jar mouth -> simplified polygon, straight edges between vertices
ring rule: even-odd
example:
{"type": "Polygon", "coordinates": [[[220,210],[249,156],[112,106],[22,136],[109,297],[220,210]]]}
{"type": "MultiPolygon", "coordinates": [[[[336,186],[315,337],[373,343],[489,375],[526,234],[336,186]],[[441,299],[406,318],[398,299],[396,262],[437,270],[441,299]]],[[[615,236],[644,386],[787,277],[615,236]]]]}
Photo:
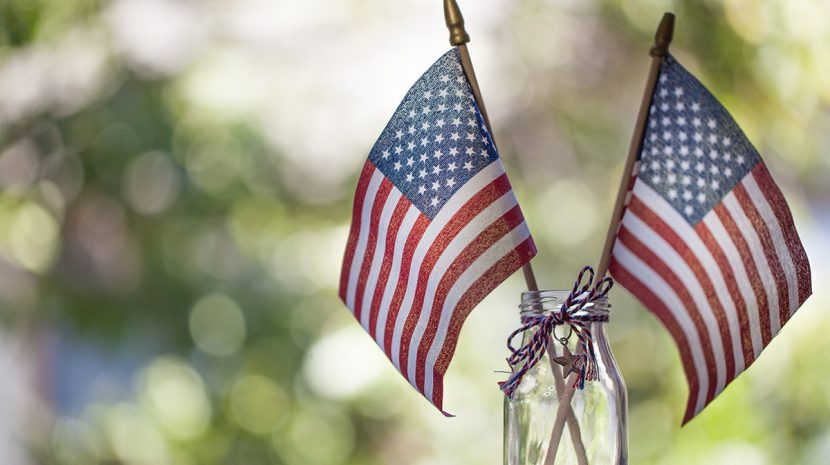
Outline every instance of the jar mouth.
{"type": "MultiPolygon", "coordinates": [[[[539,291],[526,291],[522,293],[519,307],[521,316],[541,315],[546,313],[557,312],[561,311],[562,304],[566,301],[570,293],[570,290],[541,290],[539,291]]],[[[607,296],[603,296],[587,304],[576,313],[580,314],[609,314],[610,305],[607,296]]]]}

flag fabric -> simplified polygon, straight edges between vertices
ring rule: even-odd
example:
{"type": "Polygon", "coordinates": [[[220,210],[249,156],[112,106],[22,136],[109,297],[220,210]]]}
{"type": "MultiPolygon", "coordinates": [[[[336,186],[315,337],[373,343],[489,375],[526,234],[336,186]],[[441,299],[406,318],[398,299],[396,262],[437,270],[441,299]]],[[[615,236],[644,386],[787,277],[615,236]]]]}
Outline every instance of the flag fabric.
{"type": "Polygon", "coordinates": [[[495,287],[535,256],[535,246],[502,164],[464,74],[457,48],[446,53],[413,85],[376,142],[358,180],[353,209],[352,222],[341,272],[339,295],[356,318],[410,384],[442,411],[443,378],[454,352],[462,324],[472,309],[495,287]]]}
{"type": "Polygon", "coordinates": [[[640,152],[612,256],[610,271],[615,280],[634,294],[668,329],[678,345],[690,392],[683,423],[690,421],[754,360],[811,293],[810,267],[787,205],[760,156],[725,109],[694,76],[684,69],[671,55],[666,57],[661,67],[640,152]]]}

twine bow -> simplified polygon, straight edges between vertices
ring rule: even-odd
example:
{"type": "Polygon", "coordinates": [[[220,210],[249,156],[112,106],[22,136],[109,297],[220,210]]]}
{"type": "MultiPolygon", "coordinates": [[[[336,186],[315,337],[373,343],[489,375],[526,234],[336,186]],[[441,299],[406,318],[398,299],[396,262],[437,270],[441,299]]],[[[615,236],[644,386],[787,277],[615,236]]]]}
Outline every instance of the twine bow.
{"type": "MultiPolygon", "coordinates": [[[[500,389],[511,399],[523,377],[542,357],[547,350],[556,326],[569,325],[569,335],[558,339],[564,346],[572,333],[577,335],[581,353],[568,358],[569,369],[564,376],[572,372],[577,373],[577,378],[571,387],[583,389],[585,380],[597,380],[596,359],[592,343],[593,337],[590,329],[592,321],[608,321],[608,315],[585,312],[581,312],[585,306],[607,295],[613,285],[613,279],[606,277],[594,283],[595,274],[591,266],[585,266],[580,272],[569,295],[558,311],[552,311],[546,314],[536,314],[522,317],[522,326],[511,334],[506,342],[511,354],[507,359],[513,373],[504,381],[499,383],[500,389]],[[513,347],[513,339],[524,332],[535,328],[535,332],[528,343],[517,349],[513,347]],[[587,282],[582,283],[587,274],[587,282]]],[[[530,304],[542,304],[542,300],[530,304]]]]}

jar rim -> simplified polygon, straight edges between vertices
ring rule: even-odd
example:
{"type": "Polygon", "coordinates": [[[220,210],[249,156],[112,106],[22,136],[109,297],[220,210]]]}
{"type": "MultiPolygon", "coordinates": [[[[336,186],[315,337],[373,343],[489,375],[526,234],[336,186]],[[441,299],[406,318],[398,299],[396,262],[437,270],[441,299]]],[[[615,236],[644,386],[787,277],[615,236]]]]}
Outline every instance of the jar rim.
{"type": "MultiPolygon", "coordinates": [[[[561,311],[561,306],[570,294],[571,290],[541,290],[537,291],[526,291],[522,293],[519,307],[521,316],[530,315],[540,315],[545,313],[561,311]]],[[[607,296],[602,296],[584,306],[579,313],[596,314],[608,314],[610,306],[607,296]]]]}

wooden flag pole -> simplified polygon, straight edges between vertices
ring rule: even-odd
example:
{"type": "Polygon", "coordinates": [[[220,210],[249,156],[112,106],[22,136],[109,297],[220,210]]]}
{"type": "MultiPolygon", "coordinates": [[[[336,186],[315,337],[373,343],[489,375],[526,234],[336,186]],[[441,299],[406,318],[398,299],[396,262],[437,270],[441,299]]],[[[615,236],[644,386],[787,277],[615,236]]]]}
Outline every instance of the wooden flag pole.
{"type": "MultiPolygon", "coordinates": [[[[495,137],[477,81],[475,73],[466,44],[470,39],[464,27],[464,20],[456,0],[444,0],[444,9],[445,21],[450,34],[450,43],[458,49],[462,65],[483,118],[495,146],[495,137]]],[[[588,465],[587,458],[578,422],[568,401],[568,407],[565,411],[570,432],[579,465],[588,465]]],[[[556,356],[555,349],[552,345],[549,357],[556,388],[560,397],[565,391],[561,368],[552,360],[556,356]]],[[[531,265],[528,261],[522,268],[528,291],[538,291],[538,285],[531,265]]]]}
{"type": "MultiPolygon", "coordinates": [[[[618,191],[616,200],[604,246],[597,270],[597,279],[602,279],[606,273],[610,263],[611,255],[621,220],[627,196],[634,167],[641,149],[649,112],[661,65],[668,51],[673,36],[675,17],[671,12],[665,12],[655,35],[655,42],[650,51],[651,59],[650,67],[645,89],[631,140],[627,157],[618,191]]],[[[561,399],[553,429],[546,459],[544,465],[553,465],[564,426],[566,413],[570,410],[570,403],[575,390],[569,386],[565,394],[561,399]]],[[[573,385],[576,378],[574,374],[568,384],[573,385]]]]}

